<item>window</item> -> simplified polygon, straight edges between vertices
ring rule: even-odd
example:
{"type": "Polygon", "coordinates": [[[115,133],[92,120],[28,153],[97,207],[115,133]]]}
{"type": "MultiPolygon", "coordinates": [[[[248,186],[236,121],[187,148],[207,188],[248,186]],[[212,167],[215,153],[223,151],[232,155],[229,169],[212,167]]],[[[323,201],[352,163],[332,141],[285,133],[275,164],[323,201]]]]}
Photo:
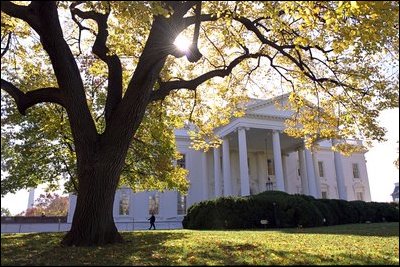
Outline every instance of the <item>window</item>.
{"type": "Polygon", "coordinates": [[[177,213],[178,215],[182,215],[186,214],[186,196],[181,194],[180,192],[177,192],[177,213]]]}
{"type": "Polygon", "coordinates": [[[149,214],[155,214],[153,215],[159,214],[159,197],[158,193],[149,196],[149,214]]]}
{"type": "Polygon", "coordinates": [[[272,160],[271,159],[267,159],[267,165],[268,171],[268,175],[275,175],[274,168],[272,162],[272,160]]]}
{"type": "Polygon", "coordinates": [[[323,162],[322,161],[318,161],[319,175],[319,177],[324,177],[324,175],[323,162]]]}
{"type": "Polygon", "coordinates": [[[361,192],[356,192],[356,199],[359,200],[363,201],[363,193],[361,192]]]}
{"type": "Polygon", "coordinates": [[[353,163],[352,165],[353,171],[353,177],[356,178],[360,178],[359,174],[359,170],[358,165],[357,163],[353,163]]]}
{"type": "Polygon", "coordinates": [[[321,191],[322,199],[327,199],[327,192],[325,191],[321,191]]]}
{"type": "Polygon", "coordinates": [[[119,205],[119,215],[129,215],[129,195],[125,192],[124,191],[121,195],[119,205]]]}
{"type": "Polygon", "coordinates": [[[181,156],[181,158],[177,160],[177,166],[181,167],[182,168],[186,168],[186,164],[185,159],[186,161],[185,156],[185,154],[180,154],[181,156]]]}

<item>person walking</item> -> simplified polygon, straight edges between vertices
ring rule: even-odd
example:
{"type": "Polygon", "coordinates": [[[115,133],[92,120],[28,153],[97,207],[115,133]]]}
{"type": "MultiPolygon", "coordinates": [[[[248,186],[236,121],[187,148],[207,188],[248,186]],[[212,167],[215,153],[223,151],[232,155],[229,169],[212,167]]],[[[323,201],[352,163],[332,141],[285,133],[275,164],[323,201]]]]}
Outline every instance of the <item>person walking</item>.
{"type": "Polygon", "coordinates": [[[153,213],[152,213],[150,218],[148,219],[150,222],[150,226],[149,230],[151,230],[152,226],[155,231],[155,217],[153,213]]]}

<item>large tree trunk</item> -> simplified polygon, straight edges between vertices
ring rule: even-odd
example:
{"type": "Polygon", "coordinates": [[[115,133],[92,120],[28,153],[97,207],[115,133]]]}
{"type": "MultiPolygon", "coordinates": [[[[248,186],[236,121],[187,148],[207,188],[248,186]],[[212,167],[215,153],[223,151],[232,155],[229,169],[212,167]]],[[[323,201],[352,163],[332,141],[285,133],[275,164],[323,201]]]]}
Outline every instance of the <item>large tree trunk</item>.
{"type": "Polygon", "coordinates": [[[70,231],[67,234],[62,241],[62,244],[68,246],[92,246],[123,242],[122,236],[118,233],[113,216],[113,206],[115,194],[117,187],[126,152],[124,149],[117,149],[113,146],[112,151],[102,152],[95,155],[78,158],[79,191],[77,197],[77,202],[70,231]]]}

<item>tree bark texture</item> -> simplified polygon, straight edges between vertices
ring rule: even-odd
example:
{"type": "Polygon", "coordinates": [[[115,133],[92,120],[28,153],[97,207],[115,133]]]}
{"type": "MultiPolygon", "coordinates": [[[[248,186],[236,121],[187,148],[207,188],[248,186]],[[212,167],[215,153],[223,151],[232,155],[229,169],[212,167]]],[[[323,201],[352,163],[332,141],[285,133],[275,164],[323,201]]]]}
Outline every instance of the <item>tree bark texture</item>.
{"type": "Polygon", "coordinates": [[[116,191],[121,171],[126,153],[126,149],[108,146],[111,149],[101,149],[99,152],[78,157],[78,169],[79,189],[75,211],[70,231],[66,235],[62,240],[62,244],[68,246],[95,246],[123,242],[123,237],[119,234],[114,222],[113,213],[113,205],[116,191]]]}

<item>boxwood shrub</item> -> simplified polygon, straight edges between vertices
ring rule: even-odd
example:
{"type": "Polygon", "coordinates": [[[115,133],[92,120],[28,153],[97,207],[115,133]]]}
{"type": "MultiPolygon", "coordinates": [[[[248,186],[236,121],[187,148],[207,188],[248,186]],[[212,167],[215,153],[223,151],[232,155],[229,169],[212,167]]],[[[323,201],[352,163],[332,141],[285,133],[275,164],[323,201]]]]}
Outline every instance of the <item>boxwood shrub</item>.
{"type": "Polygon", "coordinates": [[[239,229],[287,227],[310,227],[341,224],[390,221],[399,221],[399,204],[391,203],[365,202],[363,201],[348,201],[336,199],[316,199],[310,196],[296,194],[292,195],[281,191],[266,191],[259,194],[243,197],[237,196],[221,197],[196,203],[189,208],[187,213],[182,222],[183,228],[190,229],[239,229]],[[261,220],[268,220],[267,225],[261,224],[261,220]]]}

